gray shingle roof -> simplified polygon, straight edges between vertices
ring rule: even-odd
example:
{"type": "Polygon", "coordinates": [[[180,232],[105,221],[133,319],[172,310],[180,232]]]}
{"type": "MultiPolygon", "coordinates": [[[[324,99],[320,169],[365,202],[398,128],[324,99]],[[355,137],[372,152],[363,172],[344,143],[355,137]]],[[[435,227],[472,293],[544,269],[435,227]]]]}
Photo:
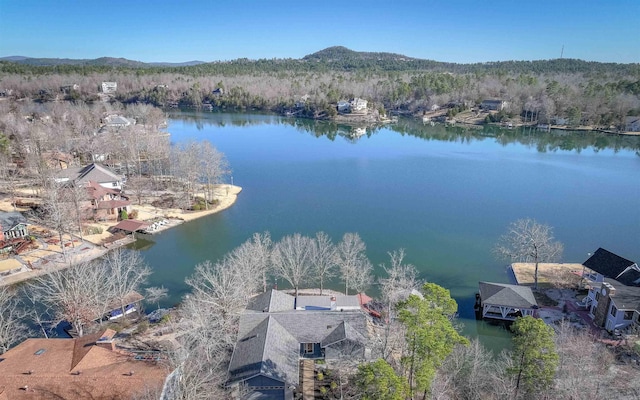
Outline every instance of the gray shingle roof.
{"type": "Polygon", "coordinates": [[[346,307],[359,307],[360,303],[357,295],[353,295],[347,296],[343,295],[331,296],[320,296],[311,295],[307,296],[299,296],[296,300],[296,308],[312,307],[316,307],[331,308],[331,298],[335,296],[335,308],[346,307]]]}
{"type": "Polygon", "coordinates": [[[83,167],[73,167],[62,170],[56,175],[59,178],[65,178],[81,184],[87,183],[90,181],[94,181],[100,183],[112,182],[121,180],[122,178],[108,168],[99,164],[93,163],[83,167]]]}
{"type": "Polygon", "coordinates": [[[271,290],[256,296],[251,299],[247,307],[247,311],[266,312],[270,312],[289,311],[294,309],[294,296],[272,289],[271,290]]]}
{"type": "Polygon", "coordinates": [[[235,347],[229,367],[230,375],[230,381],[244,380],[259,374],[284,382],[298,382],[298,369],[299,343],[273,317],[267,317],[253,329],[239,339],[235,347]]]}
{"type": "Polygon", "coordinates": [[[367,316],[362,312],[358,310],[356,311],[345,311],[341,312],[333,311],[296,311],[273,313],[254,313],[241,315],[239,333],[238,337],[245,337],[247,333],[269,316],[273,317],[281,325],[300,343],[321,343],[336,327],[342,323],[346,323],[361,334],[363,338],[368,338],[367,323],[367,316]]]}
{"type": "Polygon", "coordinates": [[[621,282],[613,279],[605,279],[605,281],[615,288],[615,293],[611,297],[618,309],[627,310],[636,310],[640,311],[640,287],[628,286],[621,282]]]}
{"type": "Polygon", "coordinates": [[[532,291],[529,287],[516,285],[498,283],[484,282],[480,282],[479,285],[481,299],[483,304],[488,304],[500,306],[510,306],[516,308],[531,308],[538,306],[532,291]]]}
{"type": "Polygon", "coordinates": [[[366,338],[349,324],[344,322],[342,322],[328,335],[324,338],[321,344],[322,348],[344,340],[350,340],[356,342],[362,343],[366,343],[366,338]]]}
{"type": "Polygon", "coordinates": [[[26,218],[19,212],[0,212],[0,225],[3,231],[6,231],[12,228],[21,223],[26,224],[28,223],[26,218]]]}

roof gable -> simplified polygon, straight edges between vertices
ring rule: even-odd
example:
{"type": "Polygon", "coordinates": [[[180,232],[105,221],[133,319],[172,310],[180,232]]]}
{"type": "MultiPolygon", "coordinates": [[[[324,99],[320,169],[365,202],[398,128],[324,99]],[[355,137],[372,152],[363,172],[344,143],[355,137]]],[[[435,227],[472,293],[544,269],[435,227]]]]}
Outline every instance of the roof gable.
{"type": "Polygon", "coordinates": [[[253,297],[249,302],[246,310],[260,312],[272,312],[289,311],[294,309],[294,297],[286,293],[273,289],[253,297]]]}
{"type": "Polygon", "coordinates": [[[27,219],[19,212],[0,212],[0,225],[4,231],[10,230],[12,228],[20,224],[28,224],[27,219]]]}
{"type": "Polygon", "coordinates": [[[479,285],[481,298],[483,303],[502,306],[511,306],[517,308],[532,308],[537,307],[537,303],[533,294],[531,288],[524,286],[486,282],[480,282],[479,285]]]}
{"type": "Polygon", "coordinates": [[[590,258],[583,263],[584,266],[606,277],[614,279],[618,279],[620,275],[624,273],[626,269],[634,264],[634,262],[626,259],[602,248],[598,248],[590,258]]]}

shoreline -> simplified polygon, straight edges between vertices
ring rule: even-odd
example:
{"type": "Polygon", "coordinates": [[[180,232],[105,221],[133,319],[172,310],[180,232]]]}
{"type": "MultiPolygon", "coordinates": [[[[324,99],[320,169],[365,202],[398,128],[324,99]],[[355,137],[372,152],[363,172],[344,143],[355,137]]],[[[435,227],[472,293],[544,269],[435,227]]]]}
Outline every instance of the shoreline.
{"type": "MultiPolygon", "coordinates": [[[[13,285],[47,273],[52,270],[64,269],[77,264],[90,261],[102,256],[111,250],[136,241],[128,237],[106,245],[103,241],[113,235],[106,230],[117,223],[93,223],[89,225],[103,227],[103,233],[84,236],[82,241],[76,236],[63,235],[71,243],[71,247],[66,249],[64,254],[60,246],[46,242],[43,238],[38,238],[39,248],[0,261],[0,272],[2,263],[12,264],[17,271],[8,275],[0,276],[0,287],[13,285]],[[16,262],[20,264],[20,267],[15,266],[16,262]]],[[[149,204],[132,205],[132,210],[138,211],[138,219],[143,220],[158,218],[169,219],[169,223],[156,230],[151,234],[156,234],[186,222],[188,222],[220,212],[229,208],[235,203],[242,188],[238,186],[227,184],[216,185],[215,194],[218,204],[208,210],[196,211],[185,211],[178,209],[165,209],[154,207],[149,204]]],[[[13,207],[7,208],[3,202],[0,206],[0,211],[13,211],[13,207]]]]}

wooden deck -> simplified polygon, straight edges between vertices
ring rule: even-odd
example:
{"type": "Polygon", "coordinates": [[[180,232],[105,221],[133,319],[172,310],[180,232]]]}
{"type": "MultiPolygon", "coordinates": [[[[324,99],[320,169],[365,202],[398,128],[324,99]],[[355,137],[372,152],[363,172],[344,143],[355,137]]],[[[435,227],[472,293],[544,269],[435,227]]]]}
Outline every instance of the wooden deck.
{"type": "Polygon", "coordinates": [[[313,400],[315,397],[315,383],[314,370],[315,364],[314,360],[309,359],[301,360],[300,379],[300,384],[302,392],[302,400],[313,400]]]}

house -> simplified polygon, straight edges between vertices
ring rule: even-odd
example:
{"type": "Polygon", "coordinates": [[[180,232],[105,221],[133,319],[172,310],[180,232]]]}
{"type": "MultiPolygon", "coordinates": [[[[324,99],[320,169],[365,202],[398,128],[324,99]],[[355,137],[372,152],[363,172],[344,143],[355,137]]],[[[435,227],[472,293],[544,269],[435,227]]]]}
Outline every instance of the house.
{"type": "Polygon", "coordinates": [[[594,282],[589,285],[589,291],[583,302],[589,306],[589,315],[594,321],[595,325],[602,327],[611,332],[618,330],[622,330],[633,324],[639,324],[640,308],[640,287],[634,286],[628,286],[618,281],[606,277],[603,282],[594,282]]]}
{"type": "Polygon", "coordinates": [[[499,111],[503,110],[507,105],[507,102],[503,100],[499,99],[487,99],[483,100],[480,106],[481,109],[488,111],[492,110],[499,111]]]}
{"type": "Polygon", "coordinates": [[[101,85],[101,91],[104,93],[115,93],[117,90],[117,82],[102,82],[101,85]]]}
{"type": "Polygon", "coordinates": [[[353,98],[349,103],[351,112],[361,113],[362,112],[366,112],[368,101],[360,98],[353,98]]]}
{"type": "Polygon", "coordinates": [[[13,89],[0,89],[0,97],[7,97],[12,95],[13,93],[13,89]]]}
{"type": "Polygon", "coordinates": [[[86,186],[91,181],[96,182],[103,187],[113,189],[122,190],[123,184],[123,178],[104,165],[93,163],[83,167],[78,167],[68,168],[58,172],[55,177],[55,181],[59,183],[71,182],[80,186],[86,186]]]}
{"type": "Polygon", "coordinates": [[[596,325],[611,331],[624,329],[637,322],[640,314],[640,269],[636,263],[602,248],[598,248],[583,264],[585,268],[582,276],[589,281],[588,286],[589,290],[586,296],[579,305],[587,308],[596,325]]]}
{"type": "Polygon", "coordinates": [[[138,353],[117,348],[114,339],[115,331],[108,329],[101,332],[74,339],[54,339],[34,338],[26,340],[0,356],[0,399],[78,399],[82,398],[103,399],[130,399],[145,393],[159,393],[168,371],[164,365],[159,362],[159,354],[155,353],[150,357],[148,353],[138,353]]]}
{"type": "Polygon", "coordinates": [[[337,106],[337,111],[343,113],[348,113],[350,110],[350,103],[346,101],[338,101],[337,106]]]}
{"type": "Polygon", "coordinates": [[[640,269],[637,263],[633,262],[602,248],[598,248],[583,264],[585,268],[583,275],[584,278],[597,283],[604,282],[605,278],[613,279],[627,286],[640,286],[640,269]]]}
{"type": "Polygon", "coordinates": [[[109,115],[104,118],[104,123],[106,127],[119,128],[123,128],[135,124],[135,120],[129,119],[121,115],[109,115]]]}
{"type": "Polygon", "coordinates": [[[477,311],[481,313],[482,318],[505,320],[513,321],[518,317],[529,315],[533,316],[538,306],[532,291],[529,287],[517,285],[486,282],[479,282],[479,294],[476,301],[477,311]]]}
{"type": "Polygon", "coordinates": [[[0,235],[0,241],[5,241],[13,239],[29,237],[28,227],[28,223],[25,217],[19,212],[0,212],[0,226],[1,230],[0,235]]]}
{"type": "MultiPolygon", "coordinates": [[[[242,384],[261,399],[290,399],[299,383],[299,365],[301,359],[319,359],[332,360],[343,359],[356,362],[366,360],[371,357],[368,345],[369,336],[367,326],[369,317],[359,308],[340,311],[313,307],[314,300],[304,299],[305,310],[296,309],[296,304],[303,297],[316,297],[320,298],[324,296],[301,296],[297,299],[290,295],[276,290],[271,290],[253,298],[240,318],[238,336],[229,367],[229,376],[228,385],[233,386],[242,384]]],[[[353,299],[345,300],[345,306],[355,303],[353,299]]],[[[330,309],[331,297],[327,295],[330,309]]]]}
{"type": "Polygon", "coordinates": [[[121,191],[117,189],[107,188],[94,181],[89,181],[86,186],[88,197],[91,203],[91,208],[93,211],[93,220],[117,220],[124,209],[128,214],[131,210],[131,202],[127,197],[123,195],[121,191]]]}
{"type": "Polygon", "coordinates": [[[215,96],[220,96],[224,95],[224,89],[222,88],[217,88],[213,90],[212,93],[215,96]]]}
{"type": "Polygon", "coordinates": [[[628,132],[640,132],[640,116],[628,116],[626,117],[625,118],[625,128],[624,130],[628,132]]]}

